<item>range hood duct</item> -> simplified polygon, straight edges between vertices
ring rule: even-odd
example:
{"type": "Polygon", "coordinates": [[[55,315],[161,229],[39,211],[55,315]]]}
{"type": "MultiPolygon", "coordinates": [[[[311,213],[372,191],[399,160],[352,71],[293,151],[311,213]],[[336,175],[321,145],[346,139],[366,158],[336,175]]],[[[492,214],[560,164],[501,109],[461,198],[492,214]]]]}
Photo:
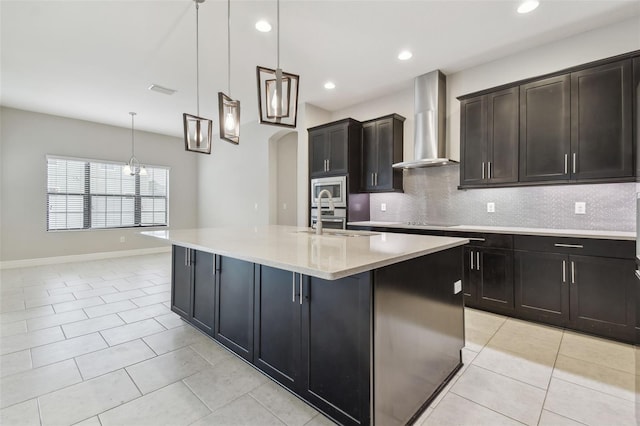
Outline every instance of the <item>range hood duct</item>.
{"type": "Polygon", "coordinates": [[[415,125],[414,138],[414,160],[393,164],[393,168],[409,169],[414,168],[440,166],[458,163],[446,157],[445,118],[446,114],[446,77],[441,71],[436,70],[416,77],[414,84],[414,108],[415,112],[414,121],[415,125]]]}

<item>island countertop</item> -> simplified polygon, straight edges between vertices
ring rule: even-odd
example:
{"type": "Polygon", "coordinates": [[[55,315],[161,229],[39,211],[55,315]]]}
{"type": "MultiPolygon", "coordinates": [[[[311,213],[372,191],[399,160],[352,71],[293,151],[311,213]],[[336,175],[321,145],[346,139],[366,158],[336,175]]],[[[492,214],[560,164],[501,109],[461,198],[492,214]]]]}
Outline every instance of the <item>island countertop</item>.
{"type": "Polygon", "coordinates": [[[291,271],[324,279],[333,280],[386,266],[469,243],[466,238],[441,237],[392,233],[325,230],[329,232],[342,232],[359,236],[351,236],[309,233],[310,228],[275,225],[266,225],[254,227],[236,227],[202,228],[179,230],[145,231],[140,234],[161,239],[176,245],[291,271]]]}

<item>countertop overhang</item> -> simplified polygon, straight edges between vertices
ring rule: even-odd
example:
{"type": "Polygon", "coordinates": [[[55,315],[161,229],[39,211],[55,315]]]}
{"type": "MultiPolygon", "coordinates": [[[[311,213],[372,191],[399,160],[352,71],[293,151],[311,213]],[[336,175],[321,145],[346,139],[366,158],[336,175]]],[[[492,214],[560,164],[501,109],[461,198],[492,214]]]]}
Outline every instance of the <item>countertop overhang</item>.
{"type": "Polygon", "coordinates": [[[277,225],[268,225],[253,227],[237,227],[203,228],[179,230],[145,231],[140,234],[164,240],[172,244],[234,258],[329,280],[333,280],[397,263],[466,244],[470,241],[464,238],[443,237],[389,233],[372,233],[353,231],[347,231],[360,236],[352,237],[336,235],[308,233],[309,228],[277,225]]]}
{"type": "Polygon", "coordinates": [[[465,232],[488,233],[541,236],[557,237],[578,238],[608,239],[615,240],[636,240],[636,233],[632,232],[616,231],[583,230],[569,229],[538,228],[516,227],[499,227],[493,226],[459,225],[446,226],[434,225],[415,225],[399,222],[364,221],[362,222],[349,222],[348,225],[352,226],[392,228],[405,229],[418,229],[448,231],[465,232]]]}

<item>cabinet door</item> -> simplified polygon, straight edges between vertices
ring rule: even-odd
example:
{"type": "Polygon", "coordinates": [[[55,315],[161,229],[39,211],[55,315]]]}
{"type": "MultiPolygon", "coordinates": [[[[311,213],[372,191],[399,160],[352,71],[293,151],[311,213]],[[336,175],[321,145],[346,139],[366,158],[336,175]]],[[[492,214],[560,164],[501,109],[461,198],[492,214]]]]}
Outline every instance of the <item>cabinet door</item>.
{"type": "Polygon", "coordinates": [[[520,167],[519,171],[520,181],[569,180],[570,128],[570,75],[565,75],[541,80],[520,86],[520,167]]]}
{"type": "Polygon", "coordinates": [[[519,87],[509,89],[487,95],[487,128],[488,134],[487,177],[489,183],[501,183],[518,182],[519,115],[518,111],[519,103],[519,87]]]}
{"type": "Polygon", "coordinates": [[[576,72],[571,74],[571,144],[572,156],[571,166],[573,179],[613,178],[633,176],[632,109],[632,69],[631,60],[629,59],[576,72]]]}
{"type": "Polygon", "coordinates": [[[514,273],[515,281],[515,309],[519,316],[562,326],[566,325],[569,319],[569,270],[568,257],[562,254],[524,251],[515,251],[515,269],[514,273]]]}
{"type": "Polygon", "coordinates": [[[332,174],[347,174],[348,156],[348,125],[344,124],[338,126],[327,128],[327,136],[329,145],[328,166],[328,171],[332,174]]]}
{"type": "Polygon", "coordinates": [[[217,309],[215,339],[248,361],[253,361],[253,329],[254,323],[253,319],[254,307],[254,264],[252,263],[218,255],[218,262],[219,271],[217,275],[216,292],[215,296],[217,309]]]}
{"type": "Polygon", "coordinates": [[[466,306],[474,307],[477,306],[477,289],[479,277],[478,261],[479,259],[478,250],[471,247],[465,247],[463,251],[464,262],[463,285],[464,302],[466,306]]]}
{"type": "Polygon", "coordinates": [[[194,276],[193,283],[193,299],[192,320],[193,324],[208,334],[213,336],[214,332],[215,284],[215,274],[214,255],[210,253],[194,250],[192,252],[193,259],[192,263],[194,276]]]}
{"type": "Polygon", "coordinates": [[[461,102],[461,155],[462,159],[461,170],[461,185],[476,185],[485,183],[487,145],[486,118],[486,96],[482,96],[476,98],[468,99],[461,102]]]}
{"type": "Polygon", "coordinates": [[[314,130],[316,131],[309,132],[309,136],[310,174],[312,177],[324,174],[326,171],[326,161],[328,158],[328,154],[327,133],[326,129],[314,130]]]}
{"type": "Polygon", "coordinates": [[[640,149],[637,148],[640,146],[640,57],[635,57],[633,60],[633,85],[632,89],[633,107],[634,114],[632,127],[633,133],[633,144],[636,148],[636,176],[640,176],[640,149]]]}
{"type": "Polygon", "coordinates": [[[503,312],[511,312],[514,308],[514,290],[513,267],[513,252],[509,250],[493,249],[480,249],[480,279],[478,283],[477,294],[477,303],[482,307],[499,310],[503,312]]]}
{"type": "Polygon", "coordinates": [[[370,274],[364,273],[336,280],[326,280],[305,276],[303,293],[304,303],[302,314],[302,386],[301,393],[302,397],[333,417],[341,424],[369,424],[371,318],[370,274]]]}
{"type": "Polygon", "coordinates": [[[174,245],[172,248],[172,264],[173,262],[172,276],[171,310],[188,320],[191,320],[192,286],[192,272],[189,260],[190,249],[183,247],[174,245]]]}
{"type": "Polygon", "coordinates": [[[300,303],[300,275],[292,272],[260,265],[259,270],[259,277],[256,287],[254,362],[256,366],[282,384],[291,389],[295,390],[299,377],[300,343],[300,317],[302,305],[300,303]]]}
{"type": "Polygon", "coordinates": [[[571,283],[571,322],[577,329],[620,339],[632,341],[635,333],[635,318],[634,295],[635,280],[634,276],[635,264],[633,260],[570,255],[571,283]]]}
{"type": "Polygon", "coordinates": [[[378,160],[377,133],[376,122],[369,122],[362,125],[362,156],[363,160],[362,169],[362,186],[365,191],[370,191],[375,189],[375,173],[377,173],[378,160]]]}
{"type": "Polygon", "coordinates": [[[393,190],[393,177],[392,172],[394,140],[393,119],[388,119],[380,120],[376,123],[377,133],[377,153],[378,153],[375,182],[377,190],[393,190]]]}

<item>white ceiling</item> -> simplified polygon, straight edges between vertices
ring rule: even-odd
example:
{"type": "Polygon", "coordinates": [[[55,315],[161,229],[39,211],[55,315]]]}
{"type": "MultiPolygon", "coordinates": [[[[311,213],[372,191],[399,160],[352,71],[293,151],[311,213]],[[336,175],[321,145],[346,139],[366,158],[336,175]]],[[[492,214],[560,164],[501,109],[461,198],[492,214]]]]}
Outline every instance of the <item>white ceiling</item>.
{"type": "MultiPolygon", "coordinates": [[[[1,72],[0,101],[1,105],[127,127],[131,124],[128,111],[137,111],[136,128],[176,136],[182,135],[182,112],[196,113],[195,68],[195,9],[193,0],[108,0],[58,1],[2,0],[0,4],[1,22],[1,72]],[[172,96],[147,91],[151,82],[176,89],[177,93],[172,96]]],[[[284,71],[300,75],[300,102],[308,102],[329,110],[336,110],[410,86],[413,77],[437,68],[448,74],[580,32],[640,15],[640,0],[542,0],[539,8],[529,15],[517,15],[518,0],[364,1],[329,1],[281,0],[281,66],[284,71]],[[405,62],[398,61],[396,55],[404,48],[413,50],[414,58],[405,62]],[[332,92],[322,88],[326,80],[333,80],[337,87],[332,92]]],[[[276,68],[275,0],[231,0],[232,77],[231,96],[241,101],[243,122],[257,120],[256,65],[276,68]],[[275,25],[272,33],[259,33],[253,28],[257,19],[267,19],[275,25]]],[[[217,91],[227,92],[226,0],[207,0],[200,8],[200,51],[201,115],[217,120],[217,91]]]]}

